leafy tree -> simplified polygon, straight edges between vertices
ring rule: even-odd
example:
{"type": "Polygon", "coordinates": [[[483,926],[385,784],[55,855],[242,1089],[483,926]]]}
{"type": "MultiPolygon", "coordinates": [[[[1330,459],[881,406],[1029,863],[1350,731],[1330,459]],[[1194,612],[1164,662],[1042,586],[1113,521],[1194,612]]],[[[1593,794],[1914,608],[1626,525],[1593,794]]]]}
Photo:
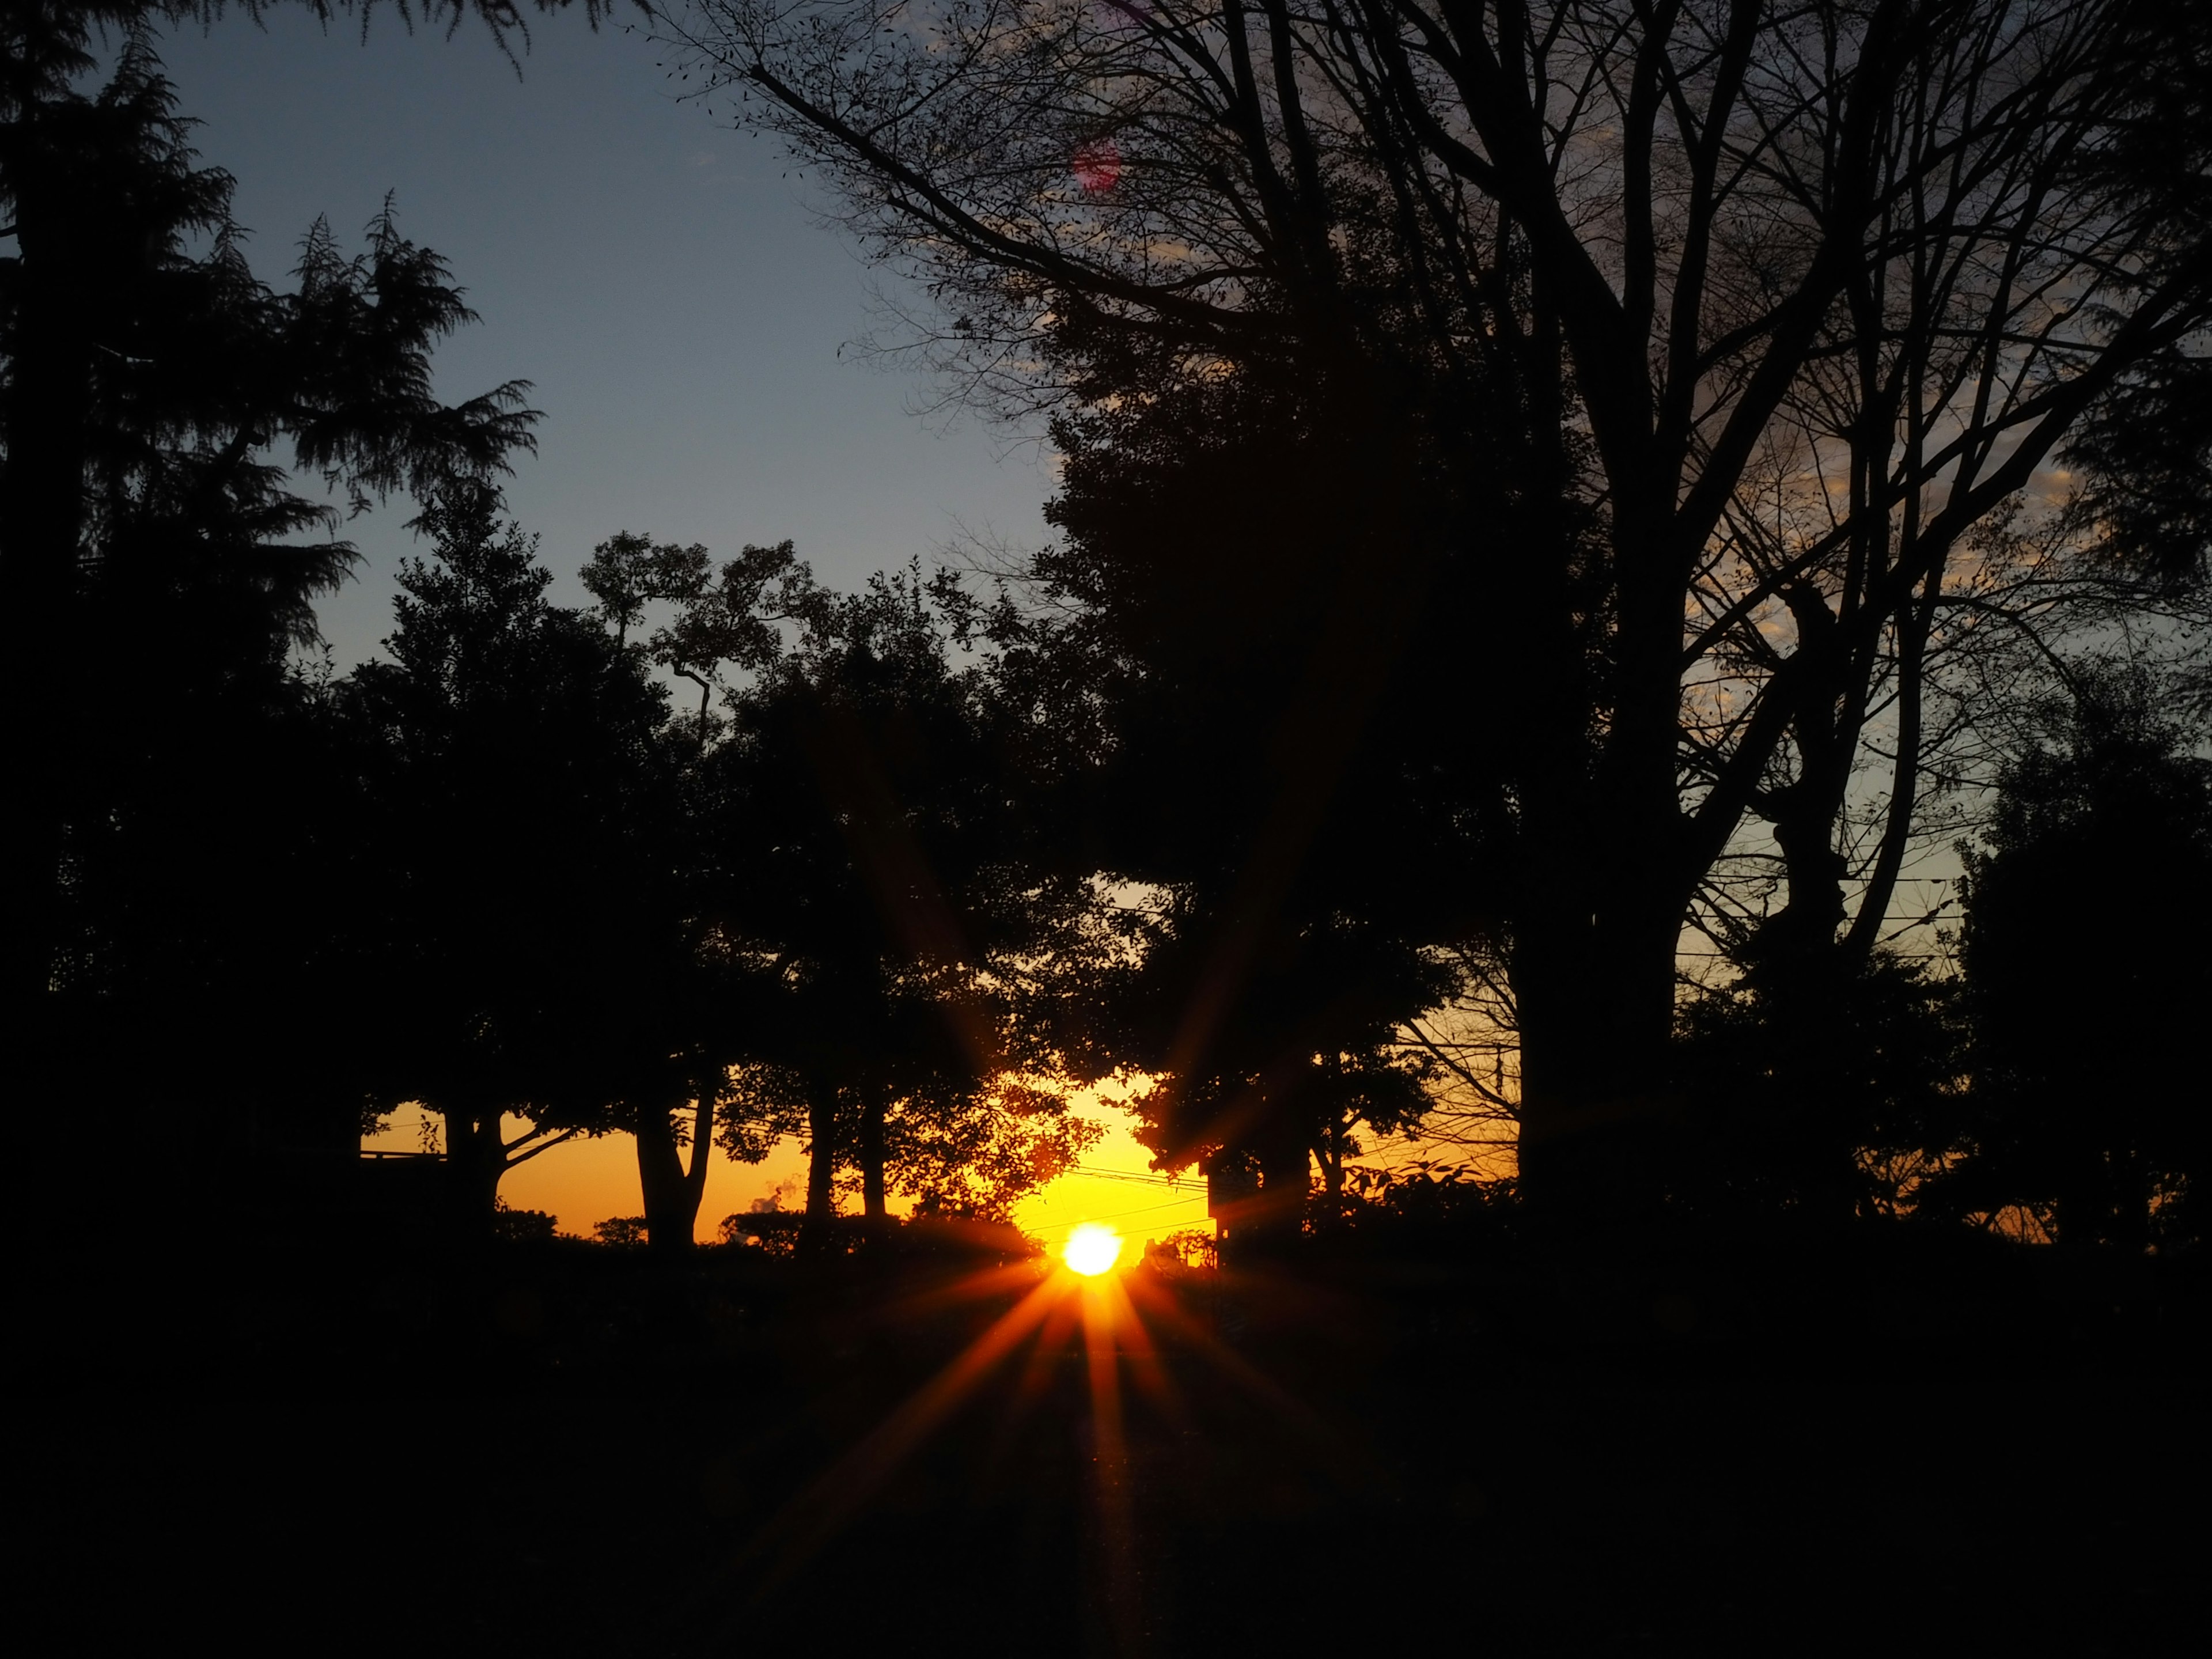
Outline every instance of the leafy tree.
{"type": "Polygon", "coordinates": [[[2152,686],[2133,675],[2084,678],[2053,739],[2021,755],[2008,770],[1982,849],[1970,853],[1963,956],[1975,1042],[1974,1085],[1961,1124],[1966,1156],[1930,1189],[1931,1207],[1987,1218],[2012,1207],[2040,1218],[2061,1243],[2170,1248],[2202,1238],[2208,1147],[2199,1035],[2212,980],[2198,943],[2212,923],[2212,766],[2194,753],[2189,733],[2160,716],[2152,686]]]}
{"type": "Polygon", "coordinates": [[[655,602],[672,608],[672,620],[653,630],[644,644],[654,664],[699,686],[698,740],[702,748],[710,737],[711,700],[726,664],[740,671],[757,671],[774,664],[784,643],[776,624],[798,620],[817,599],[811,576],[788,541],[772,547],[748,546],[717,571],[704,544],[655,544],[649,536],[622,532],[598,546],[580,575],[622,641],[655,602]]]}
{"type": "Polygon", "coordinates": [[[683,808],[679,762],[666,733],[666,693],[590,613],[551,605],[534,538],[499,521],[490,490],[456,486],[436,496],[422,515],[435,555],[404,568],[390,658],[357,669],[347,688],[355,715],[372,734],[386,1022],[376,1043],[379,1094],[387,1101],[416,1100],[441,1115],[463,1216],[489,1216],[505,1170],[574,1135],[623,1127],[639,1129],[646,1194],[662,1225],[669,1197],[647,1154],[652,1122],[667,1127],[672,1102],[699,1102],[703,1143],[720,1084],[679,878],[683,808]],[[526,1117],[530,1128],[509,1140],[501,1119],[526,1117]]]}
{"type": "Polygon", "coordinates": [[[1687,999],[1680,1017],[1681,1121],[1666,1162],[1668,1198],[1689,1212],[1728,1221],[1790,1214],[1831,1224],[1859,1218],[1896,1215],[1908,1205],[1957,1117],[1970,1064],[1956,987],[1917,963],[1881,950],[1863,962],[1828,954],[1759,954],[1760,940],[1747,941],[1738,977],[1687,999]]]}
{"type": "Polygon", "coordinates": [[[599,1243],[621,1248],[634,1248],[648,1243],[650,1224],[644,1216],[610,1218],[593,1224],[592,1235],[599,1243]]]}
{"type": "MultiPolygon", "coordinates": [[[[795,641],[735,700],[732,737],[705,763],[714,805],[718,945],[772,974],[777,993],[746,1043],[750,1066],[739,1072],[753,1121],[786,1122],[801,1103],[811,1152],[806,1215],[817,1224],[833,1214],[841,1170],[853,1172],[867,1217],[881,1218],[895,1186],[945,1210],[995,1216],[1016,1196],[1064,1169],[1097,1132],[1067,1114],[1063,1098],[1019,1086],[1018,1074],[1052,1070],[1057,1061],[1019,1018],[1024,979],[1061,910],[1052,886],[1028,881],[997,756],[1006,722],[978,672],[955,669],[946,653],[973,608],[951,579],[923,582],[916,572],[878,578],[856,596],[810,590],[795,641]]],[[[731,1133],[752,1133],[738,1113],[731,1133]]]]}
{"type": "Polygon", "coordinates": [[[1468,9],[1399,0],[1363,5],[930,6],[884,29],[878,8],[841,1],[705,0],[664,25],[713,91],[744,88],[738,115],[782,133],[844,204],[856,234],[930,283],[945,311],[925,347],[995,406],[1112,411],[1177,385],[1293,384],[1333,419],[1368,487],[1337,559],[1382,592],[1427,583],[1467,598],[1467,653],[1482,665],[1458,703],[1492,752],[1458,805],[1503,883],[1496,927],[1520,1019],[1523,1172],[1532,1200],[1643,1182],[1668,1106],[1676,945],[1686,917],[1733,906],[1747,824],[1788,884],[1784,939],[1867,958],[1937,777],[1929,689],[1975,617],[1973,537],[2105,404],[2198,337],[2212,310],[2203,224],[2133,163],[2145,115],[2202,58],[2171,52],[2164,7],[2124,0],[1826,0],[1796,6],[1528,0],[1468,9]]]}

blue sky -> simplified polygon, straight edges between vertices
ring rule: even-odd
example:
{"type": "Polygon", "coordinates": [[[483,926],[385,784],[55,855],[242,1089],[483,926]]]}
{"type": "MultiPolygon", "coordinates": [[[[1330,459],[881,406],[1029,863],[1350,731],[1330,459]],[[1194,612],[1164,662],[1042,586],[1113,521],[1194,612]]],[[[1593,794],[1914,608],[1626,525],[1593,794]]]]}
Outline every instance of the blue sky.
{"type": "MultiPolygon", "coordinates": [[[[592,33],[580,15],[536,16],[520,81],[480,24],[409,33],[381,8],[364,46],[356,24],[321,30],[302,8],[278,7],[258,26],[242,15],[170,33],[161,47],[204,163],[231,171],[256,272],[282,285],[301,235],[319,213],[349,240],[395,190],[403,232],[444,254],[483,321],[449,341],[438,356],[441,394],[458,399],[518,376],[535,381],[541,453],[520,464],[507,499],[562,579],[557,595],[582,603],[574,574],[595,542],[622,528],[734,552],[743,543],[793,539],[824,579],[842,586],[916,556],[930,565],[968,529],[1028,546],[1047,538],[1038,511],[1051,486],[1041,447],[1000,427],[918,416],[935,387],[859,360],[849,346],[876,325],[868,295],[878,276],[815,216],[771,140],[732,133],[675,97],[648,41],[617,26],[592,33]]],[[[323,606],[325,630],[343,665],[370,653],[388,629],[393,565],[418,545],[398,526],[412,510],[399,501],[347,529],[368,557],[358,580],[323,606]]]]}

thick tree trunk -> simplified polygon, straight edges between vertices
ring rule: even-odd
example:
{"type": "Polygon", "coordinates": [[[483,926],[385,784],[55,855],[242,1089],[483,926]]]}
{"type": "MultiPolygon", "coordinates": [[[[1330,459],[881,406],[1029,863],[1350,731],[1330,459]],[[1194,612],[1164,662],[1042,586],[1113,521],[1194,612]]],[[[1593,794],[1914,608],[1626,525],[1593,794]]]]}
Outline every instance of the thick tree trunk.
{"type": "Polygon", "coordinates": [[[1650,1155],[1677,1115],[1670,1061],[1680,904],[1667,893],[1638,892],[1618,877],[1597,891],[1570,886],[1559,901],[1516,919],[1512,977],[1520,1023],[1522,1087],[1519,1178],[1524,1197],[1540,1209],[1577,1225],[1633,1218],[1653,1203],[1656,1166],[1650,1155]]]}
{"type": "MultiPolygon", "coordinates": [[[[1539,1208],[1578,1226],[1625,1222],[1649,1211],[1658,1177],[1649,1153],[1676,1113],[1670,1091],[1677,948],[1691,885],[1676,766],[1681,706],[1682,568],[1669,538],[1674,502],[1667,490],[1624,489],[1613,532],[1619,611],[1598,704],[1606,718],[1592,726],[1587,643],[1560,637],[1543,657],[1546,683],[1532,686],[1517,741],[1522,817],[1510,967],[1521,1025],[1522,1091],[1519,1172],[1523,1194],[1539,1208]]],[[[1530,592],[1532,628],[1559,614],[1542,592],[1530,592]]]]}
{"type": "Polygon", "coordinates": [[[713,1131],[713,1096],[704,1095],[694,1102],[688,1167],[677,1139],[670,1111],[649,1109],[641,1115],[635,1135],[642,1197],[650,1244],[656,1252],[681,1255],[693,1246],[713,1131]]]}
{"type": "Polygon", "coordinates": [[[495,1111],[487,1124],[466,1109],[444,1111],[450,1215],[456,1238],[471,1243],[484,1243],[490,1239],[501,1182],[506,1170],[505,1150],[501,1137],[501,1115],[495,1111]]]}

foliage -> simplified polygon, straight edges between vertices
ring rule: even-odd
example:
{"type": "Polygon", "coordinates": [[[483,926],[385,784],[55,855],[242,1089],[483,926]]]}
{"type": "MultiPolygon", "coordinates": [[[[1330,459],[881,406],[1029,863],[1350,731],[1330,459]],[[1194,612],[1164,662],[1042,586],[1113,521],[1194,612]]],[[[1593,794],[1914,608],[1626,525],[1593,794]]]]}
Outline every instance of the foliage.
{"type": "Polygon", "coordinates": [[[726,664],[741,672],[759,672],[772,665],[784,644],[776,623],[799,620],[829,603],[789,541],[770,547],[748,546],[717,571],[704,544],[660,544],[636,532],[621,532],[598,545],[580,576],[622,641],[652,604],[673,606],[673,620],[654,629],[645,645],[653,663],[700,686],[699,739],[703,745],[709,737],[710,702],[726,664]]]}
{"type": "Polygon", "coordinates": [[[1439,1259],[1479,1254],[1500,1255],[1512,1249],[1519,1232],[1520,1196],[1516,1182],[1489,1177],[1468,1164],[1423,1158],[1390,1168],[1364,1165],[1346,1167],[1343,1190],[1310,1222],[1310,1231],[1355,1249],[1371,1249],[1439,1259]]]}
{"type": "Polygon", "coordinates": [[[636,1248],[646,1244],[647,1237],[647,1221],[643,1216],[611,1218],[593,1224],[592,1236],[597,1242],[605,1245],[621,1248],[636,1248]]]}
{"type": "Polygon", "coordinates": [[[1219,1244],[1214,1235],[1202,1229],[1183,1230],[1147,1243],[1143,1260],[1146,1266],[1158,1271],[1165,1268],[1171,1275],[1219,1268],[1219,1244]]]}
{"type": "Polygon", "coordinates": [[[455,487],[433,499],[422,515],[435,555],[403,568],[389,659],[364,664],[343,686],[349,714],[372,744],[376,890],[383,900],[380,971],[387,985],[405,988],[404,1013],[379,1034],[379,1086],[388,1097],[419,1100],[447,1116],[448,1152],[495,1185],[498,1170],[535,1143],[502,1141],[502,1115],[526,1115],[541,1136],[614,1127],[624,1103],[658,1109],[717,1084],[712,999],[702,983],[680,877],[684,824],[679,763],[665,732],[665,696],[635,652],[610,637],[590,615],[551,605],[534,538],[501,520],[490,491],[455,487]]]}
{"type": "Polygon", "coordinates": [[[720,1242],[726,1245],[739,1245],[757,1250],[764,1256],[771,1258],[793,1256],[797,1251],[799,1216],[774,1208],[772,1201],[757,1201],[750,1211],[724,1217],[719,1227],[720,1242]]]}
{"type": "Polygon", "coordinates": [[[1478,928],[1491,866],[1481,827],[1456,811],[1470,775],[1487,763],[1464,741],[1453,653],[1468,567],[1437,527],[1409,526],[1390,503],[1391,465],[1430,465],[1419,446],[1355,441],[1310,393],[1251,376],[1187,386],[1165,376],[1142,398],[1056,424],[1064,486],[1048,514],[1066,536],[1027,572],[1021,599],[994,617],[1002,696],[1046,709],[1050,729],[1084,738],[1047,760],[1036,789],[1054,823],[1054,856],[1144,901],[1104,910],[1119,927],[1126,959],[1091,976],[1099,1048],[1118,1065],[1168,1079],[1140,1102],[1146,1141],[1167,1164],[1273,1163],[1276,1181],[1303,1194],[1310,1152],[1329,1162],[1355,1121],[1386,1133],[1416,1121],[1425,1107],[1425,1063],[1395,1049],[1396,1026],[1443,996],[1451,977],[1427,947],[1478,928]],[[1390,546],[1400,531],[1421,538],[1413,548],[1390,546]]]}
{"type": "Polygon", "coordinates": [[[2049,740],[2019,756],[2008,770],[1983,848],[1968,853],[1969,883],[1962,947],[1975,1041],[1975,1085],[1960,1119],[1966,1156],[1931,1187],[1929,1202],[1936,1212],[1990,1217],[2013,1206],[2045,1218],[2061,1243],[2169,1248],[2202,1238],[2208,1146],[2197,1032],[2212,984],[2198,941],[2212,926],[2212,765],[2192,752],[2192,735],[2159,717],[2151,686],[2132,674],[2112,672],[2082,681],[2049,740]]]}
{"type": "Polygon", "coordinates": [[[1919,1155],[1940,1152],[1967,1088],[1968,1052],[1956,983],[1931,973],[1928,964],[1879,951],[1862,963],[1821,953],[1799,957],[1753,953],[1735,978],[1690,996],[1682,1006],[1677,1061],[1684,1119],[1668,1161],[1669,1198],[1692,1212],[1731,1218],[1794,1212],[1831,1221],[1897,1213],[1911,1201],[1892,1172],[1922,1169],[1919,1155]]]}
{"type": "Polygon", "coordinates": [[[556,1237],[556,1218],[548,1212],[514,1208],[501,1198],[495,1202],[491,1224],[492,1236],[504,1243],[532,1243],[550,1241],[556,1237]]]}
{"type": "Polygon", "coordinates": [[[880,1214],[894,1186],[957,1210],[993,1214],[1071,1158],[1090,1131],[1068,1118],[1060,1097],[1015,1092],[1007,1079],[1028,1066],[1049,1075],[1060,1059],[1040,1028],[1019,1017],[1027,985],[1068,902],[1026,874],[1000,751],[1021,737],[978,672],[956,667],[950,653],[975,612],[956,581],[914,571],[875,578],[863,592],[845,597],[812,590],[801,572],[779,577],[781,593],[805,596],[795,638],[732,702],[732,735],[700,766],[712,824],[713,949],[767,975],[775,987],[750,1033],[736,1086],[744,1103],[724,1143],[737,1147],[750,1123],[784,1125],[802,1102],[813,1157],[808,1212],[826,1218],[841,1167],[854,1173],[869,1214],[880,1214]]]}
{"type": "Polygon", "coordinates": [[[1103,1126],[1069,1112],[1060,1094],[1003,1075],[984,1085],[937,1097],[908,1097],[894,1109],[884,1126],[886,1158],[901,1191],[914,1198],[915,1215],[1006,1223],[1016,1201],[1073,1169],[1083,1152],[1103,1137],[1103,1126]]]}

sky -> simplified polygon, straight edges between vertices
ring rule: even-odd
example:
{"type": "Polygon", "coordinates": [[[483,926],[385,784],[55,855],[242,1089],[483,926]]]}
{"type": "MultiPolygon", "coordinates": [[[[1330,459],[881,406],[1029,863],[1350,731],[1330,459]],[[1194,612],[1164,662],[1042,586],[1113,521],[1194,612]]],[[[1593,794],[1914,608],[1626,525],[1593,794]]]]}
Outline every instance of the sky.
{"type": "MultiPolygon", "coordinates": [[[[622,529],[733,553],[744,544],[793,540],[826,581],[843,586],[916,556],[929,566],[970,532],[1028,547],[1047,539],[1039,509],[1051,488],[1048,458],[1030,434],[975,421],[919,417],[939,388],[913,374],[865,361],[853,346],[878,326],[870,290],[883,279],[812,212],[771,140],[719,129],[696,105],[680,105],[643,35],[533,11],[520,79],[480,23],[408,33],[388,8],[375,15],[365,46],[356,24],[319,28],[303,7],[275,6],[258,26],[241,15],[171,31],[160,47],[204,164],[229,170],[256,273],[284,286],[303,233],[322,214],[349,246],[392,191],[404,234],[442,253],[483,321],[447,341],[436,357],[440,395],[458,401],[516,377],[533,381],[541,452],[517,465],[507,502],[560,579],[556,598],[585,603],[574,575],[595,543],[622,529]]],[[[343,668],[372,654],[388,629],[396,562],[419,548],[401,526],[412,508],[399,501],[347,527],[368,557],[358,579],[322,607],[323,629],[343,668]]]]}
{"type": "MultiPolygon", "coordinates": [[[[506,492],[512,514],[542,541],[559,600],[586,602],[574,574],[595,543],[622,529],[733,553],[744,544],[793,540],[823,580],[843,587],[915,557],[937,564],[971,534],[1023,547],[1042,544],[1050,459],[1030,433],[918,416],[939,389],[853,349],[881,321],[871,301],[884,280],[817,217],[770,140],[735,135],[676,98],[648,41],[617,26],[593,33],[579,15],[533,16],[520,79],[480,25],[409,33],[386,9],[362,42],[356,27],[321,30],[302,8],[276,6],[258,27],[243,15],[171,32],[160,48],[204,164],[229,170],[256,273],[284,286],[301,236],[319,214],[350,244],[392,191],[403,234],[444,255],[483,321],[447,341],[436,357],[440,395],[458,401],[516,377],[534,381],[540,453],[521,459],[506,492]]],[[[1017,1219],[1051,1244],[1079,1221],[1105,1218],[1138,1241],[1206,1224],[1202,1182],[1162,1185],[1115,1109],[1091,1104],[1110,1132],[1073,1175],[1022,1206],[1017,1219]]],[[[550,1211],[570,1233],[641,1210],[633,1143],[621,1135],[561,1146],[511,1172],[501,1192],[513,1206],[550,1211]]],[[[366,556],[356,580],[320,607],[323,630],[341,670],[374,654],[390,624],[397,562],[422,549],[402,527],[412,507],[399,501],[345,527],[366,556]]],[[[761,1198],[802,1200],[805,1164],[789,1141],[759,1167],[712,1159],[699,1236],[761,1198]]],[[[402,1111],[371,1145],[404,1152],[420,1146],[419,1114],[402,1111]]]]}

